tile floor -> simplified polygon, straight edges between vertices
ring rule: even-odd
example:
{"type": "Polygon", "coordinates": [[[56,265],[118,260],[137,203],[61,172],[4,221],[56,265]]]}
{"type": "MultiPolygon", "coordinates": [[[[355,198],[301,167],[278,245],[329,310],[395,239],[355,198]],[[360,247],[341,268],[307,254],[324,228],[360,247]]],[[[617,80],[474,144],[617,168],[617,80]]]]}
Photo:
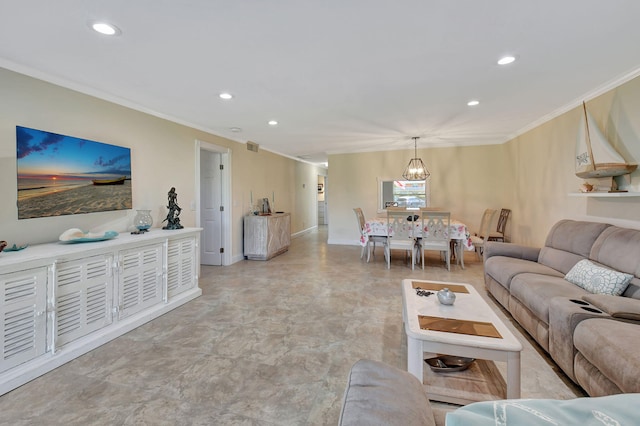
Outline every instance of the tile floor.
{"type": "MultiPolygon", "coordinates": [[[[466,253],[464,272],[456,265],[449,273],[435,257],[429,258],[426,269],[413,271],[403,264],[402,256],[393,257],[391,270],[386,269],[380,247],[369,265],[359,259],[360,247],[326,245],[326,227],[294,239],[288,252],[269,261],[243,261],[227,267],[202,267],[200,283],[203,293],[201,297],[79,358],[0,397],[0,424],[33,425],[337,425],[347,373],[351,365],[360,358],[373,358],[405,369],[406,363],[406,345],[402,328],[400,280],[407,277],[472,283],[483,290],[482,265],[471,252],[466,253]]],[[[522,357],[522,397],[570,398],[584,395],[508,320],[525,347],[522,357]]],[[[438,424],[443,424],[444,414],[455,406],[434,403],[438,424]]]]}

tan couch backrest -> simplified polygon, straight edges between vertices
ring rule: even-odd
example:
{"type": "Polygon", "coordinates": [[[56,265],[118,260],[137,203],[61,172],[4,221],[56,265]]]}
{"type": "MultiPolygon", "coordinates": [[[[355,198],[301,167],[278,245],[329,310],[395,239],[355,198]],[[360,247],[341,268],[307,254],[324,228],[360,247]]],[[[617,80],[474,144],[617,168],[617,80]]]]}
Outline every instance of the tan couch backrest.
{"type": "Polygon", "coordinates": [[[544,246],[541,250],[539,255],[538,262],[544,265],[552,268],[565,274],[579,261],[586,258],[589,258],[593,244],[604,230],[613,225],[602,223],[577,221],[569,220],[561,220],[554,225],[549,232],[544,246]]]}
{"type": "Polygon", "coordinates": [[[634,279],[623,295],[624,296],[640,299],[640,230],[622,228],[615,226],[611,226],[604,230],[593,244],[590,254],[590,259],[598,263],[618,271],[634,275],[634,279]]]}

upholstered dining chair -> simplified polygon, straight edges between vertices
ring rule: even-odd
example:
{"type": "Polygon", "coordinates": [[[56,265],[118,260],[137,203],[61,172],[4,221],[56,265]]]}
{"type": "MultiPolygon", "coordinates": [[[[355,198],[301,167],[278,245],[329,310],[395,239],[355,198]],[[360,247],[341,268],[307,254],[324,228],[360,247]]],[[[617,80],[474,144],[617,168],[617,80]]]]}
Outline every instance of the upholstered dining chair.
{"type": "Polygon", "coordinates": [[[451,218],[450,212],[436,211],[429,211],[421,210],[421,237],[418,238],[418,245],[422,258],[422,270],[425,266],[425,260],[424,255],[426,250],[437,251],[445,255],[447,270],[450,271],[451,248],[449,231],[451,218]]]}
{"type": "Polygon", "coordinates": [[[391,252],[392,249],[405,250],[405,259],[409,253],[411,257],[411,266],[413,270],[415,265],[416,245],[416,241],[414,237],[415,231],[415,227],[413,219],[417,216],[415,211],[408,211],[402,208],[387,208],[387,240],[385,244],[385,257],[387,261],[387,268],[390,268],[391,252]]]}
{"type": "Polygon", "coordinates": [[[364,245],[362,246],[361,255],[361,259],[364,257],[365,251],[367,255],[367,264],[370,260],[371,254],[375,257],[375,251],[376,243],[380,243],[384,245],[386,243],[387,237],[385,236],[372,236],[366,235],[365,231],[365,227],[366,221],[362,208],[353,208],[357,218],[361,241],[364,245]]]}
{"type": "Polygon", "coordinates": [[[512,210],[508,209],[502,208],[499,215],[497,225],[496,231],[490,232],[489,237],[489,241],[498,241],[502,242],[506,241],[505,236],[506,225],[512,210]]]}
{"type": "Polygon", "coordinates": [[[470,237],[475,249],[477,257],[481,259],[483,252],[484,248],[484,244],[488,239],[490,232],[491,225],[493,222],[496,213],[496,209],[486,209],[483,214],[482,217],[479,230],[476,234],[470,237]]]}

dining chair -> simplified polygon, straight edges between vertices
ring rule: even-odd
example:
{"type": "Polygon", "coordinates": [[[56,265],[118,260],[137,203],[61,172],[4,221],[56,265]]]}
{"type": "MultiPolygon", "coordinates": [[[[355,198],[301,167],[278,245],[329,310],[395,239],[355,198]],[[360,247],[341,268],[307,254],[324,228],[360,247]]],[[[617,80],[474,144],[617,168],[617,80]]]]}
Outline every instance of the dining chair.
{"type": "Polygon", "coordinates": [[[505,235],[506,225],[512,210],[508,209],[502,208],[499,215],[497,225],[496,231],[490,232],[488,240],[491,241],[496,241],[505,242],[505,235]]]}
{"type": "Polygon", "coordinates": [[[446,261],[447,270],[450,271],[451,250],[450,227],[451,217],[450,212],[436,211],[429,211],[421,210],[421,237],[418,238],[418,245],[422,258],[422,270],[425,266],[425,259],[424,255],[426,250],[438,251],[441,255],[444,254],[446,261]]]}
{"type": "Polygon", "coordinates": [[[387,240],[385,244],[385,255],[387,262],[387,268],[390,268],[391,252],[392,249],[399,249],[405,251],[405,259],[410,252],[411,258],[411,266],[414,270],[416,251],[416,241],[414,237],[415,232],[414,211],[410,211],[400,208],[387,208],[387,240]]]}
{"type": "Polygon", "coordinates": [[[362,247],[361,256],[361,260],[364,256],[365,252],[367,253],[367,264],[370,260],[371,254],[375,257],[375,248],[377,243],[386,244],[387,236],[371,236],[366,234],[365,229],[366,220],[362,208],[353,208],[357,218],[361,241],[364,245],[362,247]],[[370,247],[373,246],[373,249],[370,247]]]}
{"type": "Polygon", "coordinates": [[[477,257],[481,259],[483,252],[484,248],[484,244],[488,239],[490,231],[490,228],[496,213],[496,209],[486,209],[483,213],[478,233],[470,237],[475,249],[477,257]]]}

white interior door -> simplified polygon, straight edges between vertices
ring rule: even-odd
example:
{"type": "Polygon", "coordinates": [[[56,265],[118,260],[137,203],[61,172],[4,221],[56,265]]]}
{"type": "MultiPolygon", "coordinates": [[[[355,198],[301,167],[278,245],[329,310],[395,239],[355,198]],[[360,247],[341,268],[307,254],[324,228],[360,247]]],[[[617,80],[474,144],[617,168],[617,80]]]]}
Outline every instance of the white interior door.
{"type": "Polygon", "coordinates": [[[222,265],[222,255],[221,251],[222,243],[222,231],[221,210],[222,202],[221,157],[220,153],[201,149],[200,156],[200,216],[201,214],[200,222],[202,229],[200,248],[201,254],[201,263],[208,265],[222,265]]]}

